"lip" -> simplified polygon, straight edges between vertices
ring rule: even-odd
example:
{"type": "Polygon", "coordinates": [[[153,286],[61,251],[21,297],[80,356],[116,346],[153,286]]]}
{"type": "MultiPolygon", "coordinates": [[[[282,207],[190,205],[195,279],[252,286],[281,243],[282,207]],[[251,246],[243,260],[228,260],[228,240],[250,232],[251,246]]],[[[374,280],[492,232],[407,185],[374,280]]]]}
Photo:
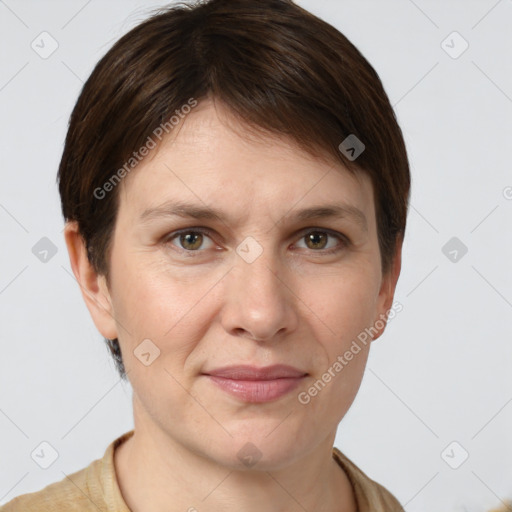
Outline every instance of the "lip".
{"type": "Polygon", "coordinates": [[[305,376],[307,373],[289,365],[280,364],[264,367],[259,367],[248,365],[237,365],[227,366],[204,372],[206,375],[226,378],[236,380],[249,380],[253,381],[260,380],[271,380],[283,378],[296,378],[305,376]]]}
{"type": "Polygon", "coordinates": [[[229,366],[215,369],[204,373],[213,383],[229,394],[245,402],[258,403],[269,402],[280,398],[295,389],[307,375],[307,373],[296,368],[286,365],[275,365],[261,368],[245,365],[240,365],[236,366],[229,366]]]}

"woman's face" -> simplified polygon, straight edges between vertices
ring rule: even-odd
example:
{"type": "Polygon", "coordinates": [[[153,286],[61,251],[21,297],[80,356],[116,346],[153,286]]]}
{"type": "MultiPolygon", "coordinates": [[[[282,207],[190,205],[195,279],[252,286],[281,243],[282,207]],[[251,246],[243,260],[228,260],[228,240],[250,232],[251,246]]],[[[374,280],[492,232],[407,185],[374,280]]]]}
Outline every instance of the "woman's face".
{"type": "Polygon", "coordinates": [[[382,278],[371,180],[365,175],[352,176],[344,168],[315,159],[281,138],[252,138],[219,107],[205,101],[190,113],[179,130],[123,180],[110,261],[111,275],[110,290],[105,288],[113,317],[97,311],[92,315],[103,336],[119,339],[126,369],[134,391],[135,426],[152,428],[191,450],[224,465],[238,468],[244,455],[261,456],[260,467],[275,468],[292,462],[335,434],[337,426],[349,408],[360,385],[370,345],[359,342],[350,359],[344,356],[365,329],[374,325],[390,307],[397,276],[382,278]],[[278,368],[275,374],[250,374],[234,371],[214,377],[215,370],[240,365],[261,368],[284,364],[297,370],[295,377],[278,368]],[[217,216],[205,213],[214,209],[217,216]]]}

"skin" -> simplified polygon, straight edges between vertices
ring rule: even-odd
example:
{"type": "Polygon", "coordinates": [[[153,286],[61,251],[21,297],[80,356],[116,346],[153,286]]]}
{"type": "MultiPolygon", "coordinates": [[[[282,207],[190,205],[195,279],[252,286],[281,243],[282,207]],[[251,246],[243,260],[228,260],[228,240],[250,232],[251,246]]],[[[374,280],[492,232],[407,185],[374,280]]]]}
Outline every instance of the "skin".
{"type": "Polygon", "coordinates": [[[355,496],[345,473],[331,456],[337,427],[351,405],[361,384],[370,342],[305,406],[296,399],[299,392],[308,389],[350,346],[356,336],[390,310],[401,265],[401,241],[398,245],[393,269],[382,276],[372,183],[364,173],[352,175],[338,163],[310,156],[284,137],[251,133],[219,104],[204,100],[121,184],[119,208],[110,261],[110,284],[90,266],[75,222],[66,224],[65,234],[71,265],[95,325],[104,337],[119,339],[133,394],[135,435],[116,450],[115,464],[121,492],[132,511],[301,511],[305,510],[356,512],[355,496]],[[273,402],[248,404],[227,394],[200,373],[230,364],[249,364],[260,367],[280,363],[291,365],[309,373],[299,388],[273,402]],[[223,210],[224,220],[166,217],[140,222],[142,212],[170,200],[179,200],[223,210]],[[323,218],[298,221],[292,217],[300,208],[344,202],[358,208],[366,217],[367,231],[351,218],[323,218]],[[160,355],[147,367],[133,353],[143,339],[149,339],[160,349],[160,355]],[[250,235],[264,251],[250,264],[236,253],[237,246],[250,235]],[[236,455],[248,441],[258,448],[262,458],[252,467],[245,466],[236,455]],[[199,239],[171,237],[177,229],[204,227],[210,232],[199,239]],[[343,234],[350,240],[347,244],[322,230],[343,234]],[[310,231],[322,232],[319,239],[309,240],[310,231]],[[340,250],[332,255],[326,251],[337,246],[340,250]]]}

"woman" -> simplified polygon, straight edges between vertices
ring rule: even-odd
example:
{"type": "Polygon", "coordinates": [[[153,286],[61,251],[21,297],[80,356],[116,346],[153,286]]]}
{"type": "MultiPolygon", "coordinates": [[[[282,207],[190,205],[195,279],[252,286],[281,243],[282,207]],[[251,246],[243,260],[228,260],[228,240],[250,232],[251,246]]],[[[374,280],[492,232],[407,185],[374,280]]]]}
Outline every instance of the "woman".
{"type": "Polygon", "coordinates": [[[102,58],[84,86],[71,117],[58,176],[70,262],[95,325],[108,343],[121,374],[133,387],[134,429],[112,442],[102,459],[45,489],[13,499],[1,510],[96,510],[137,511],[230,510],[403,511],[396,497],[371,479],[333,445],[337,427],[358,393],[370,346],[384,331],[387,319],[396,309],[393,299],[400,268],[410,188],[409,166],[402,134],[378,75],[354,46],[334,28],[287,0],[213,0],[189,5],[172,6],[131,30],[102,58]]]}

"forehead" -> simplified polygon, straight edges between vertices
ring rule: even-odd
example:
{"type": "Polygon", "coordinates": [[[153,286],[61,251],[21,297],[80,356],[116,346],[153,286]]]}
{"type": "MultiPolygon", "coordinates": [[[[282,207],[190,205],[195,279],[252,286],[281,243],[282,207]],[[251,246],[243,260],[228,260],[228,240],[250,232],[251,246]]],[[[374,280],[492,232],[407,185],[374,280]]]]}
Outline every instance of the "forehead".
{"type": "Polygon", "coordinates": [[[236,120],[223,108],[210,102],[204,102],[194,109],[176,129],[122,181],[121,209],[134,220],[141,217],[147,211],[170,200],[211,207],[231,213],[232,217],[241,220],[253,213],[268,214],[277,219],[293,209],[310,205],[332,204],[336,203],[361,210],[370,222],[374,214],[372,185],[369,177],[363,172],[351,173],[339,163],[314,156],[283,136],[256,132],[236,120]]]}

